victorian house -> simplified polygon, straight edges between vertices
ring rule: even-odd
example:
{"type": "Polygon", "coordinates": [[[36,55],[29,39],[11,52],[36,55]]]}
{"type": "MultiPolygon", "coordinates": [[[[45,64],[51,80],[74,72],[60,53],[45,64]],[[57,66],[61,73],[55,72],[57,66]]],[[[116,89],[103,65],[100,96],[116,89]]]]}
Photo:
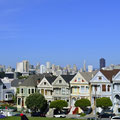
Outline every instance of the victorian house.
{"type": "Polygon", "coordinates": [[[95,102],[96,98],[104,97],[108,97],[112,100],[110,101],[113,101],[113,95],[112,91],[113,93],[113,89],[112,78],[120,71],[118,70],[101,70],[90,80],[91,86],[91,104],[94,110],[95,106],[95,102]]]}
{"type": "Polygon", "coordinates": [[[52,94],[53,100],[64,100],[68,102],[68,106],[70,107],[70,84],[69,84],[72,79],[73,79],[74,75],[62,75],[58,76],[52,84],[53,88],[53,96],[52,94]]]}
{"type": "MultiPolygon", "coordinates": [[[[71,97],[70,95],[71,101],[71,114],[74,114],[74,112],[76,108],[74,106],[75,102],[80,99],[82,98],[86,98],[90,100],[90,91],[91,93],[90,85],[89,83],[91,79],[97,72],[98,71],[93,71],[95,72],[78,72],[70,82],[71,92],[71,97]]],[[[77,110],[80,112],[81,112],[81,109],[77,110]]]]}
{"type": "Polygon", "coordinates": [[[115,75],[117,76],[113,76],[113,93],[112,97],[114,98],[112,98],[113,102],[113,109],[114,113],[119,114],[120,114],[120,72],[119,72],[115,75]]]}
{"type": "Polygon", "coordinates": [[[44,95],[45,99],[49,102],[53,101],[53,96],[52,98],[53,92],[53,88],[52,84],[57,77],[53,76],[51,77],[44,77],[37,86],[39,92],[43,95],[44,95]]]}

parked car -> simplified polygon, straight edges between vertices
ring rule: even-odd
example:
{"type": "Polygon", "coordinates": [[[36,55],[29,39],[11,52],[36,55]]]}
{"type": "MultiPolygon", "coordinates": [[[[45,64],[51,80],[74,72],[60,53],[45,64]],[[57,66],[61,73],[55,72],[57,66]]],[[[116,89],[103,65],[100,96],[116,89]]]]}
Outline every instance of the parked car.
{"type": "Polygon", "coordinates": [[[57,114],[52,117],[61,118],[65,118],[67,116],[64,114],[57,114]]]}
{"type": "Polygon", "coordinates": [[[98,118],[111,118],[116,115],[113,113],[110,114],[106,113],[102,113],[98,115],[98,118]]]}
{"type": "Polygon", "coordinates": [[[115,116],[110,119],[112,120],[120,120],[120,116],[115,116]]]}
{"type": "Polygon", "coordinates": [[[38,112],[32,112],[31,115],[33,117],[46,117],[44,113],[38,112]]]}
{"type": "Polygon", "coordinates": [[[0,114],[0,119],[7,117],[5,116],[0,114]]]}

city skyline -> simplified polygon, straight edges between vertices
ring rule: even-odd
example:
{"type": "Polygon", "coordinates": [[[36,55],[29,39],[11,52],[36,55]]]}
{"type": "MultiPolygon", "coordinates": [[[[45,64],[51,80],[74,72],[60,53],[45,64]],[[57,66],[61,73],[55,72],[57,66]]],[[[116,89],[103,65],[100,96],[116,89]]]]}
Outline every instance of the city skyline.
{"type": "Polygon", "coordinates": [[[52,1],[46,0],[26,1],[22,0],[18,1],[12,0],[11,1],[7,0],[6,1],[0,0],[0,27],[1,57],[0,64],[15,67],[17,62],[24,60],[29,60],[31,64],[35,64],[38,62],[44,63],[49,60],[52,63],[57,64],[61,66],[65,66],[68,64],[72,65],[75,64],[81,68],[83,65],[83,61],[86,60],[86,65],[92,65],[96,68],[99,68],[99,58],[105,58],[107,62],[106,66],[113,64],[120,64],[120,58],[118,55],[120,40],[120,22],[119,24],[120,18],[120,6],[119,8],[120,0],[113,1],[109,0],[103,1],[105,0],[98,1],[94,0],[90,1],[89,0],[85,1],[74,0],[68,1],[70,0],[50,0],[52,1]]]}

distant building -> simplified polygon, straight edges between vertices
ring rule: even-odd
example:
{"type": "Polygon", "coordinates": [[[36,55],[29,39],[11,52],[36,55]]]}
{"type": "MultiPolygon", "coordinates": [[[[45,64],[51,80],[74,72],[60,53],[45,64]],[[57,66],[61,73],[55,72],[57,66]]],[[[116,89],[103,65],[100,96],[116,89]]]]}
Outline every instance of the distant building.
{"type": "Polygon", "coordinates": [[[92,65],[88,65],[88,72],[92,72],[93,70],[93,66],[92,65]]]}
{"type": "Polygon", "coordinates": [[[101,69],[106,66],[106,63],[104,58],[101,58],[100,61],[100,69],[101,69]]]}
{"type": "Polygon", "coordinates": [[[51,66],[50,62],[46,62],[46,68],[49,69],[51,68],[51,66]]]}
{"type": "Polygon", "coordinates": [[[85,73],[86,71],[86,61],[84,59],[84,62],[83,67],[85,73]]]}
{"type": "Polygon", "coordinates": [[[17,62],[16,71],[17,72],[24,73],[25,72],[29,72],[29,62],[26,60],[23,61],[18,63],[17,62]]]}
{"type": "Polygon", "coordinates": [[[46,73],[46,69],[45,65],[40,65],[40,72],[41,74],[46,73]]]}

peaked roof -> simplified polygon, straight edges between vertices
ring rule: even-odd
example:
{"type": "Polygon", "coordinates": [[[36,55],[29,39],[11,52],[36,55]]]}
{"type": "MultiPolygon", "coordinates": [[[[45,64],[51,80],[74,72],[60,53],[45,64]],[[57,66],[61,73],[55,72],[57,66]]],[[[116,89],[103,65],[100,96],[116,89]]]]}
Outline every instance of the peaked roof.
{"type": "Polygon", "coordinates": [[[102,71],[102,73],[106,78],[112,82],[112,78],[120,71],[120,69],[116,69],[112,70],[100,70],[101,73],[102,71]]]}
{"type": "Polygon", "coordinates": [[[51,76],[53,77],[45,77],[48,81],[51,85],[57,77],[55,76],[51,76]]]}
{"type": "Polygon", "coordinates": [[[12,81],[11,84],[12,87],[18,87],[27,79],[16,79],[12,81]]]}
{"type": "Polygon", "coordinates": [[[75,75],[61,75],[62,78],[68,83],[72,80],[75,75]]]}
{"type": "Polygon", "coordinates": [[[29,86],[36,87],[39,82],[45,77],[47,77],[51,76],[52,78],[52,76],[53,75],[49,74],[45,73],[47,74],[41,74],[28,76],[30,77],[24,81],[20,86],[29,86]]]}
{"type": "Polygon", "coordinates": [[[91,72],[80,72],[80,73],[84,78],[85,80],[89,82],[96,74],[98,71],[95,71],[91,72]]]}

